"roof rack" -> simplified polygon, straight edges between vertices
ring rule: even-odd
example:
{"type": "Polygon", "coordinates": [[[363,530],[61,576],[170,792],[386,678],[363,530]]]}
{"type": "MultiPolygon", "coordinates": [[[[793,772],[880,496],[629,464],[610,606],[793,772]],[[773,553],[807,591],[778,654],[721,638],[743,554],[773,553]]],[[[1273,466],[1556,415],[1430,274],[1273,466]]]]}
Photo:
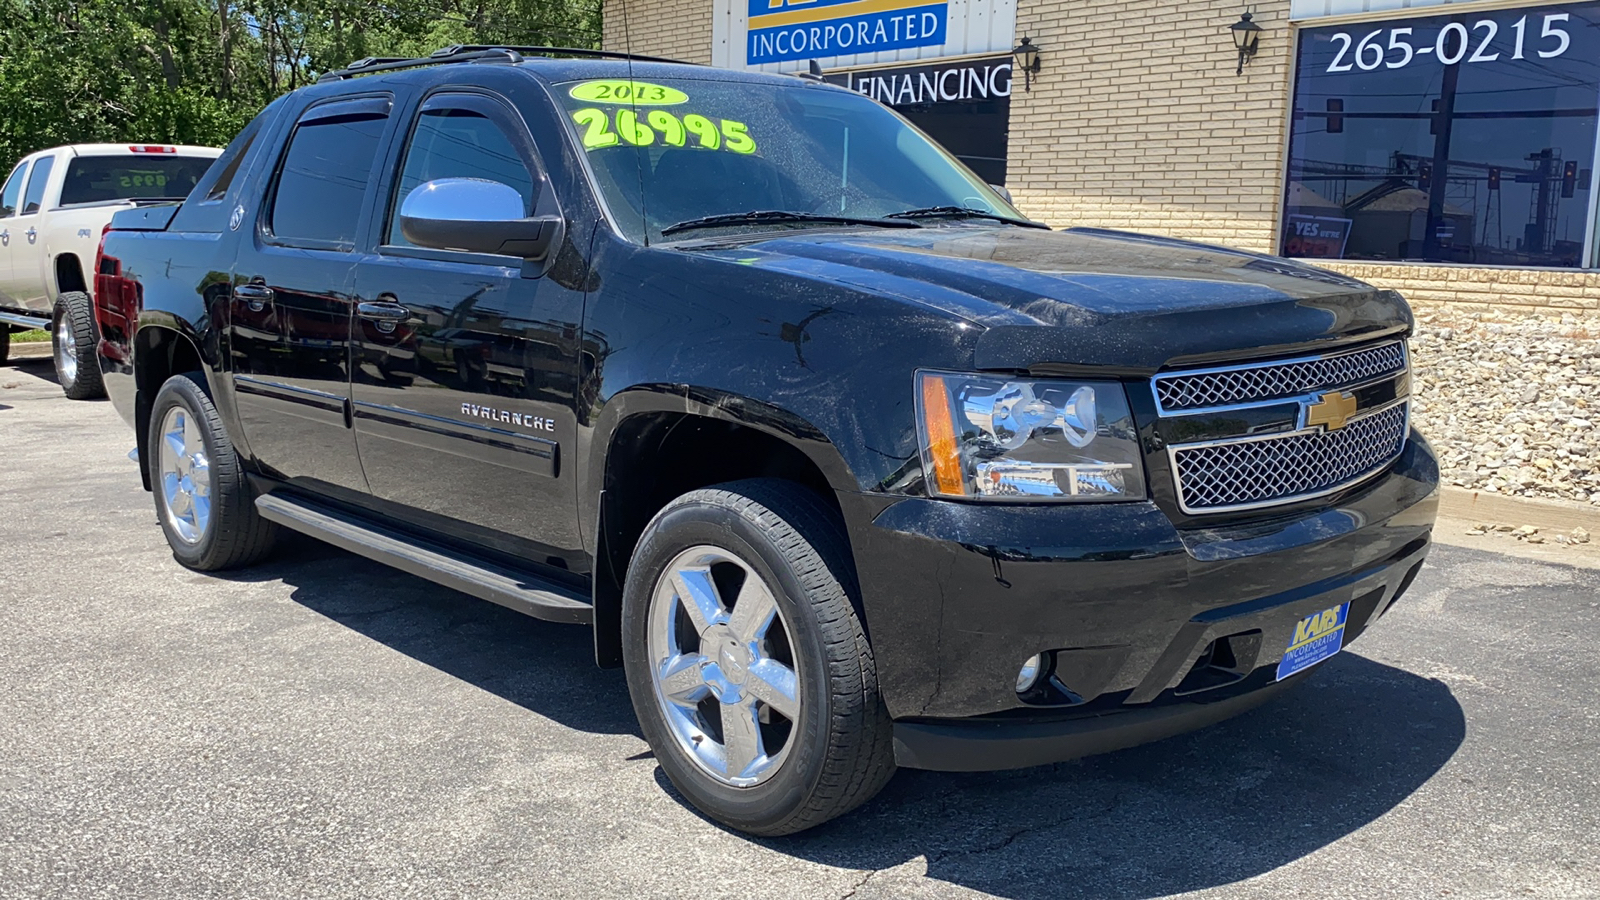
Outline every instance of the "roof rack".
{"type": "Polygon", "coordinates": [[[500,61],[511,64],[521,63],[526,56],[569,57],[634,60],[638,61],[689,64],[675,59],[592,49],[539,46],[497,45],[452,45],[434,51],[427,57],[416,58],[370,57],[352,62],[346,68],[325,73],[317,79],[317,83],[333,82],[367,74],[451,63],[486,61],[500,61]]]}

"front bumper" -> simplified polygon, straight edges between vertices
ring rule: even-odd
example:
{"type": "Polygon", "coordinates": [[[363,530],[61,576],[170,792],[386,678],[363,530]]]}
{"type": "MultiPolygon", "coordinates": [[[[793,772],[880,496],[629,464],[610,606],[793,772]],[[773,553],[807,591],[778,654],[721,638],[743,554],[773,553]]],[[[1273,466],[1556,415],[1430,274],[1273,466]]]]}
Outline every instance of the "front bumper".
{"type": "Polygon", "coordinates": [[[1114,713],[1057,720],[1013,723],[975,721],[954,723],[896,722],[894,728],[894,748],[897,766],[940,771],[989,771],[1030,767],[1128,748],[1199,729],[1256,708],[1310,673],[1304,673],[1280,682],[1210,703],[1191,702],[1134,708],[1114,713]]]}
{"type": "Polygon", "coordinates": [[[850,529],[883,699],[896,723],[897,757],[909,767],[967,770],[1028,766],[1130,746],[1218,721],[1266,700],[1277,688],[1276,668],[1300,618],[1350,601],[1345,646],[1386,611],[1413,580],[1426,554],[1438,502],[1436,461],[1427,443],[1414,433],[1401,457],[1383,475],[1319,510],[1223,527],[1178,530],[1154,503],[1065,506],[991,506],[912,498],[888,504],[866,526],[850,529]],[[1024,658],[1053,650],[1055,680],[1066,691],[1026,701],[1015,693],[1015,676],[1024,658]],[[1227,667],[1215,667],[1218,646],[1228,647],[1227,667]]]}

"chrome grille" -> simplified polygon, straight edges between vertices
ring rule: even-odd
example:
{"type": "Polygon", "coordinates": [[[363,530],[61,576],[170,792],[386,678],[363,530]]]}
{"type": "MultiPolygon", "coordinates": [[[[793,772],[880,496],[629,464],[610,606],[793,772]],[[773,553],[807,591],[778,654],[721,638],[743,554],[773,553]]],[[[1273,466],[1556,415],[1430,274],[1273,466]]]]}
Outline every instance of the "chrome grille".
{"type": "Polygon", "coordinates": [[[1350,420],[1342,429],[1331,431],[1302,431],[1285,435],[1169,448],[1183,510],[1190,513],[1216,512],[1285,503],[1331,492],[1377,472],[1395,458],[1403,447],[1408,428],[1408,403],[1402,402],[1350,420]]]}
{"type": "Polygon", "coordinates": [[[1299,396],[1312,391],[1348,386],[1404,371],[1406,367],[1405,345],[1399,341],[1341,354],[1156,376],[1154,384],[1157,401],[1163,412],[1193,410],[1299,396]]]}

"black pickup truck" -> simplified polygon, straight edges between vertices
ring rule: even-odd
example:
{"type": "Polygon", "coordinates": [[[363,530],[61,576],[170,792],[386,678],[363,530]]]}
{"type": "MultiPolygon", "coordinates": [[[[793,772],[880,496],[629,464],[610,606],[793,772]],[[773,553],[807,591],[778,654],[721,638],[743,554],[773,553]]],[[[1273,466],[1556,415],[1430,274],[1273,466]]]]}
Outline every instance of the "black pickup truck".
{"type": "Polygon", "coordinates": [[[276,101],[240,134],[183,204],[120,213],[96,263],[104,386],[137,434],[140,468],[177,561],[203,572],[259,561],[284,526],[539,618],[591,626],[599,665],[623,665],[641,727],[668,778],[704,813],[736,828],[768,836],[806,829],[864,803],[901,766],[953,770],[1024,767],[1127,746],[1216,722],[1260,703],[1356,638],[1392,605],[1422,567],[1436,510],[1437,462],[1408,419],[1410,310],[1398,294],[1282,259],[1149,236],[1038,225],[889,109],[830,84],[597,53],[458,46],[424,60],[362,62],[276,101]]]}

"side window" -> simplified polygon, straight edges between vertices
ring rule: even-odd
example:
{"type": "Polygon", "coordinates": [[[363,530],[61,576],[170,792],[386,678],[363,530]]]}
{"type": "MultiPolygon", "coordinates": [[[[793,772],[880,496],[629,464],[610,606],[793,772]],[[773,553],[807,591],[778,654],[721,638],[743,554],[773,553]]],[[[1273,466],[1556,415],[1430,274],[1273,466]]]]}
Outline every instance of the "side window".
{"type": "Polygon", "coordinates": [[[387,101],[382,101],[382,111],[375,111],[372,101],[358,100],[311,109],[299,122],[281,162],[268,221],[270,234],[283,243],[325,247],[337,245],[348,250],[355,237],[370,176],[387,120],[387,101]]]}
{"type": "Polygon", "coordinates": [[[248,153],[256,135],[253,131],[243,137],[242,141],[235,141],[236,146],[230,146],[226,152],[231,154],[231,158],[225,160],[217,177],[201,202],[213,202],[223,200],[231,187],[232,182],[248,153]]]}
{"type": "Polygon", "coordinates": [[[21,213],[25,215],[35,213],[39,211],[43,202],[47,183],[53,167],[54,157],[43,157],[36,162],[30,175],[21,213]]]}
{"type": "Polygon", "coordinates": [[[27,169],[27,162],[19,164],[13,171],[0,192],[0,217],[9,217],[16,213],[27,169]]]}
{"type": "Polygon", "coordinates": [[[409,138],[396,189],[390,205],[387,244],[409,246],[401,233],[398,212],[406,197],[417,187],[431,180],[454,177],[491,180],[513,187],[523,196],[525,214],[532,214],[538,195],[536,186],[542,183],[528,163],[532,151],[520,125],[513,125],[510,116],[486,98],[444,95],[425,102],[409,138]]]}

